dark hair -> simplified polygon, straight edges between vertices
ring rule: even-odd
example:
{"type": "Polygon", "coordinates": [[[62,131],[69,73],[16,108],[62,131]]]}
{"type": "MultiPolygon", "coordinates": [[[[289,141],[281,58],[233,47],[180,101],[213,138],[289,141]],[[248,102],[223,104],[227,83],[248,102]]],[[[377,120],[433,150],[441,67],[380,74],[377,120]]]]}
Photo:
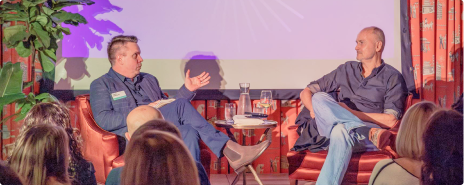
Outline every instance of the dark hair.
{"type": "Polygon", "coordinates": [[[23,184],[21,179],[19,177],[12,169],[7,166],[7,164],[1,161],[0,162],[0,184],[11,185],[21,185],[23,184]]]}
{"type": "Polygon", "coordinates": [[[457,111],[461,113],[462,114],[464,114],[464,93],[462,93],[461,96],[460,95],[458,101],[454,102],[452,106],[451,104],[451,108],[452,108],[457,111]]]}
{"type": "Polygon", "coordinates": [[[49,177],[55,177],[58,182],[65,183],[69,182],[67,170],[68,166],[69,151],[68,150],[68,139],[67,135],[62,127],[44,124],[29,126],[23,132],[17,139],[16,144],[9,162],[12,169],[17,172],[17,174],[25,180],[24,184],[31,185],[45,185],[49,177]]]}
{"type": "Polygon", "coordinates": [[[196,165],[189,151],[178,136],[167,132],[155,130],[148,130],[143,133],[141,133],[130,140],[125,156],[125,165],[121,174],[121,185],[127,185],[131,184],[144,185],[154,184],[163,185],[179,184],[186,185],[199,185],[199,179],[196,165]]]}
{"type": "Polygon", "coordinates": [[[453,110],[440,110],[432,115],[429,121],[429,126],[424,135],[424,153],[422,157],[423,163],[421,175],[421,184],[426,185],[463,184],[463,115],[453,110]]]}
{"type": "Polygon", "coordinates": [[[134,137],[138,135],[140,135],[146,132],[146,131],[153,130],[165,131],[175,135],[180,138],[182,138],[180,133],[177,127],[173,124],[167,121],[163,120],[150,120],[138,128],[137,129],[133,134],[132,137],[134,137]]]}
{"type": "MultiPolygon", "coordinates": [[[[107,50],[108,58],[112,66],[116,57],[116,53],[128,42],[138,43],[138,38],[135,36],[131,36],[119,35],[114,37],[113,37],[111,41],[108,44],[107,50]]],[[[125,53],[122,54],[125,55],[125,53]]]]}
{"type": "MultiPolygon", "coordinates": [[[[25,117],[23,125],[21,129],[20,135],[29,127],[40,124],[52,125],[57,126],[64,128],[69,139],[69,149],[71,156],[70,165],[69,163],[70,168],[75,168],[76,165],[79,165],[83,158],[81,151],[82,145],[82,141],[80,133],[78,129],[73,129],[71,125],[71,118],[69,113],[69,109],[63,104],[59,102],[48,102],[46,103],[40,103],[35,105],[29,112],[25,117]]],[[[76,170],[70,170],[69,173],[70,177],[74,185],[78,180],[78,175],[76,170]]]]}

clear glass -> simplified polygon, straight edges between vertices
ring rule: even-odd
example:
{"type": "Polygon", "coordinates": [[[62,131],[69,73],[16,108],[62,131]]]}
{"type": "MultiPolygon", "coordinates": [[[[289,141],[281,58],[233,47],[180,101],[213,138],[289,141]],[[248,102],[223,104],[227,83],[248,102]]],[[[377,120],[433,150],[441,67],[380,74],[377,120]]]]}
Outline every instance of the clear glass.
{"type": "Polygon", "coordinates": [[[233,118],[236,114],[236,107],[234,103],[226,103],[225,106],[225,120],[228,122],[233,122],[233,118]]]}
{"type": "Polygon", "coordinates": [[[262,114],[263,113],[263,109],[260,104],[260,102],[256,103],[253,109],[253,113],[261,113],[262,114]]]}
{"type": "Polygon", "coordinates": [[[237,111],[237,115],[244,115],[246,111],[247,112],[251,112],[252,110],[251,100],[250,97],[249,93],[250,87],[250,83],[239,83],[240,87],[240,94],[238,106],[237,111]]]}
{"type": "Polygon", "coordinates": [[[272,95],[272,94],[271,90],[264,90],[261,92],[260,101],[260,106],[263,107],[263,114],[269,114],[269,112],[268,110],[271,106],[273,102],[272,95]]]}

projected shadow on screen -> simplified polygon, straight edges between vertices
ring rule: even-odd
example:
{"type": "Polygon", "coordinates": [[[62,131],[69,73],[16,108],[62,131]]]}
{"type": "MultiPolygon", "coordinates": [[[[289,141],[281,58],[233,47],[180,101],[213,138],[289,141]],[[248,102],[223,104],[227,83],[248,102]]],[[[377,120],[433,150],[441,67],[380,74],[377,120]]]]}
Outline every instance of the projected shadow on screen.
{"type": "MultiPolygon", "coordinates": [[[[63,40],[59,44],[60,47],[57,52],[57,61],[56,65],[64,65],[64,71],[57,71],[56,79],[57,83],[54,83],[47,80],[44,81],[41,86],[41,92],[50,92],[57,87],[57,89],[63,89],[74,90],[70,79],[77,81],[90,76],[90,74],[87,70],[86,62],[89,57],[89,48],[95,48],[106,53],[106,51],[102,51],[103,46],[104,38],[102,35],[108,35],[117,33],[121,34],[125,31],[114,23],[106,20],[99,20],[96,18],[99,14],[103,14],[115,11],[120,12],[124,9],[114,5],[108,0],[97,0],[94,5],[86,6],[73,6],[65,8],[66,11],[74,13],[78,13],[85,17],[88,23],[75,26],[63,24],[62,26],[70,29],[71,35],[64,36],[63,40]],[[60,64],[60,62],[65,62],[64,64],[60,64]],[[61,49],[67,49],[64,51],[61,49]]],[[[73,98],[72,92],[70,90],[68,95],[57,95],[65,98],[69,97],[73,98]]]]}
{"type": "Polygon", "coordinates": [[[181,68],[183,68],[183,78],[185,78],[185,73],[190,69],[190,77],[194,77],[201,74],[203,72],[207,72],[211,76],[210,83],[199,89],[202,90],[208,90],[208,94],[215,95],[222,95],[225,88],[226,82],[223,77],[224,73],[220,65],[220,60],[213,53],[205,52],[191,52],[184,58],[191,58],[183,62],[181,68]]]}

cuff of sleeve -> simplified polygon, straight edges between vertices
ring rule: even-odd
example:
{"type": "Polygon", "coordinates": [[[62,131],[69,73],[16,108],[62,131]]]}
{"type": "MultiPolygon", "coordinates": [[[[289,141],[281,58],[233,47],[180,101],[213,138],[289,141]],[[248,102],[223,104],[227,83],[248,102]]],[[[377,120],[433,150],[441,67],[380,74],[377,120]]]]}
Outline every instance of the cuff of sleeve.
{"type": "Polygon", "coordinates": [[[316,83],[318,82],[312,82],[308,85],[307,86],[310,90],[312,94],[314,94],[318,92],[321,92],[320,86],[316,83]]]}
{"type": "Polygon", "coordinates": [[[397,111],[393,109],[385,109],[384,112],[386,114],[391,114],[395,116],[397,120],[401,120],[400,119],[402,115],[397,111]]]}
{"type": "Polygon", "coordinates": [[[184,85],[179,89],[178,93],[177,98],[184,98],[188,100],[192,100],[196,94],[196,93],[194,90],[193,92],[189,90],[184,86],[186,85],[184,85]]]}

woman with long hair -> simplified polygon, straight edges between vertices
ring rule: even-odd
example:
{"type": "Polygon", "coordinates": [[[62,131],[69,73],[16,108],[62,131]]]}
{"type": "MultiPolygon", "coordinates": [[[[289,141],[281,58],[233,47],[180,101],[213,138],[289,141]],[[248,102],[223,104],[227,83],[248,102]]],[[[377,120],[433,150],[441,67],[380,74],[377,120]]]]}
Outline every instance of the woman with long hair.
{"type": "Polygon", "coordinates": [[[24,184],[29,185],[70,185],[67,171],[69,156],[68,136],[62,127],[42,124],[28,127],[23,132],[17,139],[16,144],[9,162],[11,168],[24,180],[24,184]]]}
{"type": "Polygon", "coordinates": [[[91,162],[85,160],[82,155],[81,151],[82,141],[80,133],[77,129],[73,129],[71,125],[71,118],[69,113],[69,109],[61,103],[57,102],[48,102],[46,103],[40,103],[34,106],[25,117],[23,125],[20,134],[26,129],[31,126],[36,125],[43,124],[59,126],[63,128],[68,136],[69,140],[69,146],[70,156],[68,173],[70,177],[72,185],[96,185],[95,171],[91,162]]]}
{"type": "Polygon", "coordinates": [[[131,139],[125,154],[125,165],[121,175],[121,185],[130,185],[134,184],[141,185],[149,185],[153,184],[162,185],[199,185],[199,181],[197,168],[192,157],[183,142],[173,134],[167,132],[154,130],[152,131],[148,131],[131,139]]]}
{"type": "Polygon", "coordinates": [[[429,118],[438,108],[433,102],[424,101],[415,104],[407,110],[402,119],[396,139],[396,150],[400,158],[396,159],[387,159],[379,161],[374,168],[370,178],[369,184],[372,185],[382,184],[387,185],[389,184],[394,185],[408,185],[419,184],[420,180],[420,173],[422,164],[420,158],[423,152],[423,148],[422,136],[428,126],[427,122],[429,118]]]}
{"type": "Polygon", "coordinates": [[[463,184],[463,115],[453,110],[441,110],[432,115],[429,121],[429,127],[425,132],[423,137],[424,147],[424,153],[422,157],[423,163],[421,179],[421,185],[448,185],[463,184]]]}

